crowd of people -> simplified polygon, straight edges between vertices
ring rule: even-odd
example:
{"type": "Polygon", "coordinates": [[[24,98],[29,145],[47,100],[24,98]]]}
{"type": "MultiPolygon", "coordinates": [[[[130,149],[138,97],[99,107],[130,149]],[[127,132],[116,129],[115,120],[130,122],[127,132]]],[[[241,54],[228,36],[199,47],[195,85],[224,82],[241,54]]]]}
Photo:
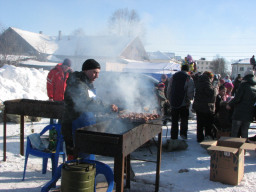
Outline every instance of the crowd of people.
{"type": "MultiPolygon", "coordinates": [[[[188,122],[190,109],[195,113],[197,122],[197,142],[201,142],[207,140],[217,139],[221,136],[226,136],[247,138],[250,141],[255,141],[256,137],[248,138],[248,130],[249,130],[251,124],[255,119],[256,86],[256,78],[254,74],[255,70],[247,70],[242,77],[239,73],[234,80],[231,80],[229,75],[222,77],[218,74],[214,74],[209,71],[199,72],[191,71],[191,66],[185,62],[181,66],[181,71],[177,72],[165,81],[167,82],[166,101],[169,105],[162,104],[161,106],[168,106],[169,110],[163,110],[163,116],[167,116],[166,111],[172,111],[169,115],[171,120],[171,139],[178,139],[178,133],[182,139],[187,139],[188,122]],[[193,106],[190,108],[191,102],[193,106]]],[[[162,80],[159,84],[163,84],[162,80]]]]}
{"type": "MultiPolygon", "coordinates": [[[[236,137],[248,138],[248,131],[250,123],[254,121],[256,96],[256,80],[253,69],[246,71],[243,77],[240,74],[232,81],[228,75],[222,77],[218,74],[214,74],[208,71],[200,72],[196,72],[196,65],[191,56],[186,58],[181,67],[181,71],[177,72],[169,78],[166,74],[162,75],[156,91],[160,108],[159,112],[163,117],[163,124],[166,125],[167,120],[171,121],[171,128],[170,135],[172,140],[178,139],[179,137],[186,140],[188,136],[188,121],[191,108],[196,115],[197,121],[197,142],[201,142],[209,139],[216,139],[221,135],[236,137]]],[[[66,145],[68,160],[74,159],[74,130],[80,127],[86,126],[95,123],[92,114],[96,112],[117,112],[118,108],[115,104],[107,105],[97,98],[93,82],[98,78],[101,67],[99,63],[93,59],[86,60],[82,65],[82,71],[73,72],[71,68],[71,61],[66,59],[49,72],[47,79],[47,92],[50,101],[62,101],[65,105],[65,109],[63,117],[61,121],[62,127],[62,132],[66,145]]]]}

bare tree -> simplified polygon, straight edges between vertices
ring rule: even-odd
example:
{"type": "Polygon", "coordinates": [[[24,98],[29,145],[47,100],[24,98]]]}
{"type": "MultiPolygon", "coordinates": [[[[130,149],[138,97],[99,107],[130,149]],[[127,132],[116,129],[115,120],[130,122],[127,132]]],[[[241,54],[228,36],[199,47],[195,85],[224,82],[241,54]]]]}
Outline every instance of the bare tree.
{"type": "Polygon", "coordinates": [[[228,68],[226,60],[224,58],[217,56],[216,57],[211,63],[212,69],[212,70],[215,74],[219,74],[223,77],[229,73],[228,70],[228,68]]]}
{"type": "Polygon", "coordinates": [[[139,16],[135,10],[128,10],[127,8],[125,9],[120,9],[116,10],[110,18],[109,23],[109,25],[110,33],[115,35],[124,36],[142,36],[145,32],[143,31],[145,31],[139,16]]]}

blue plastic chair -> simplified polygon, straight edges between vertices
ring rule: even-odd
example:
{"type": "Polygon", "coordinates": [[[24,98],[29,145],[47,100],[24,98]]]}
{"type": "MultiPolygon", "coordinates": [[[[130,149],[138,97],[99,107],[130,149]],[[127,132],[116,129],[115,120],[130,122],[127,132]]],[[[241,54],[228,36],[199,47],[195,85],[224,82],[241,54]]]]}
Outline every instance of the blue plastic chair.
{"type": "Polygon", "coordinates": [[[61,133],[61,125],[59,124],[51,124],[49,125],[48,125],[41,131],[40,136],[41,136],[51,129],[55,128],[57,132],[57,143],[55,152],[47,152],[32,148],[31,142],[29,138],[30,137],[27,137],[27,141],[26,150],[24,167],[23,178],[22,180],[26,179],[25,178],[26,168],[29,155],[31,155],[44,158],[43,159],[43,162],[42,173],[45,174],[47,169],[48,158],[51,158],[52,166],[52,178],[54,175],[58,165],[59,155],[62,155],[63,157],[63,162],[65,162],[65,153],[63,150],[63,137],[61,133]]]}
{"type": "MultiPolygon", "coordinates": [[[[108,165],[101,162],[95,160],[85,159],[80,159],[79,162],[96,164],[96,173],[95,178],[98,176],[96,175],[102,174],[104,175],[107,181],[108,185],[107,192],[112,192],[114,188],[114,175],[112,170],[108,165]]],[[[60,179],[62,167],[65,164],[61,164],[57,169],[57,170],[51,180],[44,185],[41,190],[41,192],[47,192],[52,188],[56,186],[56,182],[60,179]]],[[[67,161],[66,163],[76,162],[79,160],[73,160],[71,161],[67,161]]],[[[94,191],[96,192],[96,179],[95,180],[94,191]]]]}

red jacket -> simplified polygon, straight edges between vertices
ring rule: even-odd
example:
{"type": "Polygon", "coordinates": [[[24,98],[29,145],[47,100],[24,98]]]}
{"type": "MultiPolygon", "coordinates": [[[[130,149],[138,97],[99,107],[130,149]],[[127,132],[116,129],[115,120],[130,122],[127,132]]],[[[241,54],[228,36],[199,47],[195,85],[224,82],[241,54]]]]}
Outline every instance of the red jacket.
{"type": "Polygon", "coordinates": [[[47,92],[49,99],[53,99],[55,101],[60,101],[64,100],[64,94],[66,87],[66,83],[68,76],[69,78],[69,74],[67,71],[64,75],[64,72],[62,68],[61,67],[62,63],[57,64],[53,69],[52,68],[48,74],[47,79],[47,92]]]}

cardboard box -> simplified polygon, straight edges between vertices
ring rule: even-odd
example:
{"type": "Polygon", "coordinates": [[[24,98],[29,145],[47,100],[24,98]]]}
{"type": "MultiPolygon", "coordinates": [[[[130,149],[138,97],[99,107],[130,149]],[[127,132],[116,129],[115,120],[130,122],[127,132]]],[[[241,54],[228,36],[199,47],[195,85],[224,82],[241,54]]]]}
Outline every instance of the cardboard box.
{"type": "Polygon", "coordinates": [[[255,144],[245,143],[247,139],[243,138],[222,137],[217,141],[210,141],[202,142],[201,145],[208,150],[211,156],[210,165],[210,180],[232,185],[238,185],[242,179],[244,174],[244,156],[245,150],[255,150],[256,146],[255,144]]]}
{"type": "Polygon", "coordinates": [[[231,131],[225,131],[219,130],[217,133],[216,137],[217,137],[218,140],[220,137],[230,137],[231,135],[231,131]]]}

